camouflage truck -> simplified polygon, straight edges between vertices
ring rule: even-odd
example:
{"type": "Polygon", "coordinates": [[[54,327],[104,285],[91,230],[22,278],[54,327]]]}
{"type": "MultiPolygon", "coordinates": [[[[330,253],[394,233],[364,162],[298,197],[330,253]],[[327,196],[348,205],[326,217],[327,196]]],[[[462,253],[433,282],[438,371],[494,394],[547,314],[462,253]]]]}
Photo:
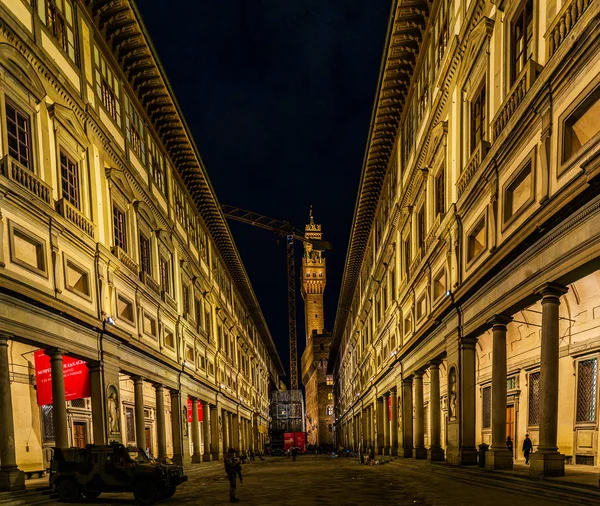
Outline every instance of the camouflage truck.
{"type": "Polygon", "coordinates": [[[89,499],[94,499],[104,492],[133,492],[135,501],[141,505],[151,505],[158,501],[171,498],[174,494],[178,485],[188,480],[181,466],[159,463],[148,458],[142,449],[131,447],[126,447],[121,444],[114,443],[109,445],[88,445],[84,448],[54,449],[50,470],[50,485],[57,494],[62,502],[76,502],[82,495],[89,499]]]}

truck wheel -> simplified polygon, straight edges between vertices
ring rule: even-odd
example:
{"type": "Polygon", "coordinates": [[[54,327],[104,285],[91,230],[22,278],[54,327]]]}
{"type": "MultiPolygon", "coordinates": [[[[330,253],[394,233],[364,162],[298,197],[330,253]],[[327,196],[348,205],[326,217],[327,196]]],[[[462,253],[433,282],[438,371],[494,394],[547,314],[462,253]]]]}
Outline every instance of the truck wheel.
{"type": "Polygon", "coordinates": [[[58,484],[57,489],[58,494],[61,501],[68,503],[77,501],[79,499],[80,493],[78,485],[74,481],[69,479],[65,479],[58,484]]]}
{"type": "Polygon", "coordinates": [[[176,490],[176,486],[168,486],[162,491],[161,496],[162,499],[170,499],[175,494],[176,490]]]}
{"type": "Polygon", "coordinates": [[[134,498],[138,505],[146,506],[151,505],[157,502],[159,496],[157,487],[155,483],[148,481],[139,481],[134,487],[134,498]]]}

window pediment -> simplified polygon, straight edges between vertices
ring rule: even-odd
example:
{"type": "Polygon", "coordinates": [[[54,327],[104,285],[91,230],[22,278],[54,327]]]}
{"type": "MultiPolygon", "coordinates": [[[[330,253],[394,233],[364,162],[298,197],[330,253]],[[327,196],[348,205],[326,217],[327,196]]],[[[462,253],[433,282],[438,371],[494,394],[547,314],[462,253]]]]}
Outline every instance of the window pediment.
{"type": "Polygon", "coordinates": [[[83,126],[77,117],[71,109],[58,103],[54,103],[48,107],[48,111],[52,119],[61,126],[78,142],[81,147],[85,147],[89,144],[89,140],[83,126]]]}
{"type": "Polygon", "coordinates": [[[471,74],[475,63],[479,60],[479,55],[488,52],[484,45],[488,45],[492,34],[495,21],[484,15],[482,18],[472,30],[469,35],[467,45],[461,63],[459,74],[459,80],[462,84],[463,89],[467,80],[471,74]]]}
{"type": "Polygon", "coordinates": [[[6,43],[0,43],[0,65],[3,67],[36,98],[39,103],[47,94],[42,82],[34,69],[24,56],[14,47],[6,43]]]}

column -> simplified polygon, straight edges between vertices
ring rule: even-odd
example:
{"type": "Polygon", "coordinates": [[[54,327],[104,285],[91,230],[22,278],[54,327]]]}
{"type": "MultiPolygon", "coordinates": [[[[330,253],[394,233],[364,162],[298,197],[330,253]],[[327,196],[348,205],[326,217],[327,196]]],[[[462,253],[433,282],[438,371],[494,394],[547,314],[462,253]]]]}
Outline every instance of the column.
{"type": "Polygon", "coordinates": [[[223,448],[222,419],[222,412],[217,401],[217,405],[210,407],[211,414],[210,418],[211,424],[211,456],[212,460],[218,460],[223,458],[223,448]]]}
{"type": "Polygon", "coordinates": [[[144,378],[139,376],[133,376],[134,386],[134,399],[136,439],[136,445],[142,449],[146,449],[145,438],[145,422],[144,405],[143,386],[144,378]]]}
{"type": "Polygon", "coordinates": [[[193,447],[192,463],[198,463],[202,461],[202,456],[200,446],[200,433],[198,411],[198,398],[192,398],[192,418],[191,431],[193,447]]]}
{"type": "Polygon", "coordinates": [[[90,378],[90,387],[92,411],[93,440],[94,444],[102,445],[108,443],[107,436],[107,430],[106,413],[104,397],[104,390],[102,376],[103,374],[101,362],[94,362],[88,362],[88,366],[90,378]]]}
{"type": "Polygon", "coordinates": [[[377,452],[382,455],[384,452],[385,441],[384,436],[384,406],[383,397],[378,397],[376,404],[377,408],[376,412],[377,416],[377,452]]]}
{"type": "Polygon", "coordinates": [[[389,392],[386,392],[383,396],[383,437],[384,441],[383,454],[386,455],[390,455],[390,450],[391,446],[390,435],[389,398],[389,392]]]}
{"type": "Polygon", "coordinates": [[[59,448],[68,448],[69,444],[67,426],[67,416],[65,392],[63,362],[63,352],[57,348],[47,349],[45,353],[50,356],[52,381],[53,409],[53,419],[55,431],[55,446],[59,448]]]}
{"type": "Polygon", "coordinates": [[[233,447],[236,451],[237,454],[240,450],[240,430],[239,415],[232,413],[231,416],[231,427],[232,441],[233,447]]]}
{"type": "Polygon", "coordinates": [[[370,426],[370,440],[371,440],[370,444],[373,449],[374,453],[377,453],[377,449],[376,418],[375,408],[376,404],[375,402],[370,405],[370,414],[369,418],[370,426]]]}
{"type": "Polygon", "coordinates": [[[156,394],[156,414],[157,432],[158,454],[158,459],[163,461],[166,457],[166,420],[165,409],[164,388],[162,384],[157,384],[154,386],[156,394]]]}
{"type": "Polygon", "coordinates": [[[506,413],[507,391],[507,361],[506,341],[507,325],[513,318],[496,314],[490,322],[492,326],[492,400],[492,444],[486,456],[486,468],[491,470],[500,469],[513,469],[513,456],[506,446],[506,413]]]}
{"type": "Polygon", "coordinates": [[[211,445],[212,447],[211,438],[211,421],[210,404],[207,402],[202,402],[202,408],[203,416],[202,427],[203,431],[204,449],[202,460],[205,462],[209,462],[211,459],[211,445]]]}
{"type": "Polygon", "coordinates": [[[540,405],[539,443],[537,452],[530,456],[530,475],[537,477],[564,476],[564,455],[559,454],[557,443],[558,409],[559,361],[559,314],[560,296],[567,292],[567,288],[553,284],[547,284],[541,289],[542,301],[542,327],[540,377],[540,397],[542,401],[540,405]]]}
{"type": "Polygon", "coordinates": [[[10,383],[8,342],[8,338],[0,335],[0,491],[16,491],[25,489],[24,474],[17,466],[16,461],[16,455],[14,441],[14,425],[12,403],[12,396],[10,383]]]}
{"type": "Polygon", "coordinates": [[[178,465],[188,466],[190,462],[188,438],[187,432],[188,430],[187,407],[187,395],[180,391],[176,390],[170,390],[171,404],[172,433],[173,443],[173,462],[178,465]]]}
{"type": "Polygon", "coordinates": [[[391,391],[391,417],[390,436],[391,455],[394,456],[398,455],[398,414],[397,391],[395,386],[391,391]]]}
{"type": "Polygon", "coordinates": [[[427,459],[427,452],[424,443],[424,414],[423,375],[423,371],[417,371],[414,376],[414,411],[415,415],[414,424],[414,436],[415,458],[418,459],[427,459]]]}
{"type": "Polygon", "coordinates": [[[460,434],[459,453],[459,463],[462,465],[473,465],[477,464],[477,452],[475,434],[476,406],[475,396],[476,372],[476,361],[475,348],[477,340],[474,336],[469,336],[460,338],[459,347],[459,351],[461,362],[461,366],[459,372],[459,430],[460,434]]]}
{"type": "Polygon", "coordinates": [[[402,412],[403,434],[403,450],[402,457],[409,458],[413,457],[413,397],[412,393],[413,381],[412,377],[402,379],[402,412]]]}
{"type": "Polygon", "coordinates": [[[230,444],[229,429],[229,413],[224,410],[222,412],[222,427],[223,447],[224,445],[223,453],[227,453],[227,452],[231,446],[230,444]]]}
{"type": "Polygon", "coordinates": [[[440,394],[440,379],[439,372],[440,360],[435,360],[430,363],[429,369],[430,377],[430,397],[429,401],[430,411],[430,447],[428,453],[428,459],[431,461],[444,461],[444,451],[441,446],[441,417],[440,394]]]}

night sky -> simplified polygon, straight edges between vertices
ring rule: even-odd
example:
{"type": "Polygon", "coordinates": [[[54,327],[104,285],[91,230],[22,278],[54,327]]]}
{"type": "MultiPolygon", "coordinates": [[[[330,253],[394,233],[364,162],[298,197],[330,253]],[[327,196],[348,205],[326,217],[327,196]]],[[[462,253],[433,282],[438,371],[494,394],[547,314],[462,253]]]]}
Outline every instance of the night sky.
{"type": "MultiPolygon", "coordinates": [[[[168,10],[160,0],[138,0],[138,6],[196,143],[220,202],[286,221],[303,230],[308,220],[309,205],[313,205],[315,220],[323,225],[324,238],[330,241],[335,249],[327,254],[326,328],[333,326],[376,88],[391,4],[389,0],[178,0],[168,10]]],[[[286,259],[285,246],[269,232],[230,220],[229,225],[287,372],[289,368],[286,259]]],[[[296,257],[298,296],[298,354],[299,360],[305,344],[303,305],[299,290],[301,248],[298,243],[296,257]]]]}

